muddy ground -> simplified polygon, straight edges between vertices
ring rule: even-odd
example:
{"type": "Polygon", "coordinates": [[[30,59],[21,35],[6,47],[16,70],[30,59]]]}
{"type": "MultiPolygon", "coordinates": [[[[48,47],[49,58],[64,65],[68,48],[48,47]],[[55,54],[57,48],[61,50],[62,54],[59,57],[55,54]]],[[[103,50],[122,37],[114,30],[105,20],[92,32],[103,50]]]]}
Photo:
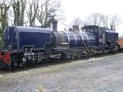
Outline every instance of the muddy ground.
{"type": "Polygon", "coordinates": [[[45,87],[48,92],[122,92],[123,90],[123,53],[118,54],[108,55],[96,58],[92,58],[93,60],[93,62],[89,62],[88,59],[83,60],[79,60],[63,63],[51,65],[44,66],[36,68],[29,69],[24,71],[18,71],[10,73],[3,73],[5,74],[0,73],[0,92],[35,92],[38,86],[40,85],[45,87]]]}

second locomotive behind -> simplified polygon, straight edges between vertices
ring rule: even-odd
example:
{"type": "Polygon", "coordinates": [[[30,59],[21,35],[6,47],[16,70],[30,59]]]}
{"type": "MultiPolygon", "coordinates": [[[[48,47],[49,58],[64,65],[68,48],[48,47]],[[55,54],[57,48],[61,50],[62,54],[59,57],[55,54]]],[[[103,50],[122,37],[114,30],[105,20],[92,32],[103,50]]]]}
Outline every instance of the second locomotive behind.
{"type": "Polygon", "coordinates": [[[110,30],[103,27],[93,26],[85,26],[83,27],[81,32],[75,30],[73,31],[58,31],[57,28],[57,22],[53,22],[53,28],[52,32],[49,28],[33,27],[29,27],[15,26],[7,27],[4,31],[4,49],[1,49],[0,56],[0,68],[7,68],[16,67],[24,65],[30,65],[37,64],[41,62],[45,62],[52,61],[56,59],[62,59],[72,58],[76,56],[79,57],[85,55],[87,55],[99,53],[106,53],[110,51],[117,51],[119,47],[117,40],[118,38],[118,33],[113,30],[110,30]]]}

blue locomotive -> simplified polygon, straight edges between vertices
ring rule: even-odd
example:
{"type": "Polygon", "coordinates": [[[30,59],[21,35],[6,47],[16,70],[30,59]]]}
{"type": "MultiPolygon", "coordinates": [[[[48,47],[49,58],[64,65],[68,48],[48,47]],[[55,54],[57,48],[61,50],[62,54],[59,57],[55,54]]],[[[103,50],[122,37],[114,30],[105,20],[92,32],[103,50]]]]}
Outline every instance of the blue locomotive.
{"type": "Polygon", "coordinates": [[[119,47],[117,40],[118,38],[118,33],[113,30],[110,30],[103,27],[93,26],[85,26],[83,27],[81,32],[75,30],[65,31],[57,31],[57,23],[55,20],[53,23],[53,28],[51,32],[51,29],[42,27],[29,27],[15,26],[7,27],[4,31],[4,49],[1,49],[0,54],[0,67],[1,69],[6,68],[12,69],[10,68],[15,67],[26,65],[30,65],[37,64],[41,62],[47,62],[52,61],[58,59],[64,59],[71,58],[76,57],[74,56],[80,57],[84,55],[88,55],[100,53],[106,53],[110,51],[117,51],[119,47]]]}

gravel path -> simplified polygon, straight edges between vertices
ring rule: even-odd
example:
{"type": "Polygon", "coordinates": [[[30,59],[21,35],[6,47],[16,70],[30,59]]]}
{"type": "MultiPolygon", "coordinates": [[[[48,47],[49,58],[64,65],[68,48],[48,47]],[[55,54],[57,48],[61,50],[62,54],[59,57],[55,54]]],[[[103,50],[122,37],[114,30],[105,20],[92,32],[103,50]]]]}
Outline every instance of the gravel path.
{"type": "Polygon", "coordinates": [[[94,61],[92,62],[88,62],[88,60],[81,60],[63,63],[61,64],[52,65],[44,66],[39,68],[31,69],[24,71],[14,73],[6,74],[1,74],[0,77],[0,92],[35,92],[35,91],[39,85],[41,85],[45,86],[46,90],[49,92],[123,92],[123,53],[119,53],[121,54],[118,54],[96,58],[93,58],[94,61]]]}

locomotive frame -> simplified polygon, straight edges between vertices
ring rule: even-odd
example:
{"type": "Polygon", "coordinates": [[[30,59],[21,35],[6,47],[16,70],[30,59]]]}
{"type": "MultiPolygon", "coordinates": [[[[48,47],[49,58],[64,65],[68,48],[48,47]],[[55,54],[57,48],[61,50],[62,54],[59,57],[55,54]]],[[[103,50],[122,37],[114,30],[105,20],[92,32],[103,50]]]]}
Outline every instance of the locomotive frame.
{"type": "Polygon", "coordinates": [[[9,32],[11,33],[12,31],[7,31],[11,29],[9,28],[14,28],[14,27],[10,27],[6,28],[4,31],[4,48],[1,48],[0,55],[0,69],[12,69],[10,68],[26,65],[30,65],[37,64],[41,62],[46,62],[53,61],[59,59],[63,60],[69,58],[80,57],[84,55],[85,56],[89,56],[92,54],[102,53],[106,53],[110,51],[118,51],[119,47],[117,40],[118,38],[118,33],[112,30],[107,29],[103,27],[100,27],[92,25],[88,26],[85,26],[81,29],[84,31],[80,32],[73,30],[75,31],[57,31],[57,22],[53,22],[53,31],[47,28],[36,27],[15,27],[16,28],[18,28],[19,31],[17,31],[17,29],[13,30],[13,34],[9,34],[9,32]],[[47,32],[48,37],[43,37],[47,39],[42,39],[43,36],[40,36],[44,33],[45,36],[47,32]],[[20,44],[20,42],[19,44],[20,39],[24,39],[21,41],[22,47],[21,49],[19,48],[20,44]],[[19,36],[21,32],[25,32],[21,37],[19,40],[19,36]],[[10,39],[6,38],[6,35],[10,35],[10,39]],[[16,31],[17,34],[17,38],[14,33],[16,31]],[[11,39],[16,39],[17,41],[16,41],[11,39]],[[29,35],[26,34],[27,31],[29,35]],[[36,32],[40,32],[38,33],[36,35],[36,32]],[[42,47],[42,44],[44,48],[40,48],[42,47]],[[32,38],[32,40],[30,39],[27,38],[32,38]],[[33,31],[33,35],[32,33],[33,31]]]}

